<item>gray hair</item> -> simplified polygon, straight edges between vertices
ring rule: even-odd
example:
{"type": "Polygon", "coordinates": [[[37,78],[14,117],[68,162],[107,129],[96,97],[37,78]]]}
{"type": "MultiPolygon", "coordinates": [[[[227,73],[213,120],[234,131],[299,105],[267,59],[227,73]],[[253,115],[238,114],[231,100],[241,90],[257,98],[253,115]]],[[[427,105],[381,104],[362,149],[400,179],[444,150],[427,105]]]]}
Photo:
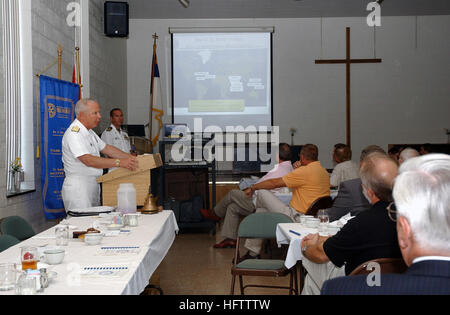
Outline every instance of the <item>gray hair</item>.
{"type": "Polygon", "coordinates": [[[365,187],[370,188],[380,200],[388,202],[392,200],[392,191],[394,179],[397,175],[397,163],[386,154],[378,152],[373,152],[365,158],[360,171],[360,175],[362,183],[365,187]]]}
{"type": "Polygon", "coordinates": [[[362,150],[360,157],[360,162],[363,162],[370,154],[378,152],[386,155],[387,153],[380,147],[376,145],[370,145],[362,150]]]}
{"type": "Polygon", "coordinates": [[[403,163],[408,160],[412,158],[416,157],[420,155],[418,151],[412,148],[406,148],[400,153],[399,160],[400,163],[403,163]]]}
{"type": "Polygon", "coordinates": [[[77,119],[81,113],[84,112],[88,111],[89,108],[88,105],[91,102],[96,102],[96,101],[89,99],[80,99],[77,103],[75,107],[75,112],[77,119]]]}
{"type": "Polygon", "coordinates": [[[431,154],[411,159],[402,164],[400,168],[400,174],[395,181],[393,194],[399,216],[405,217],[408,221],[410,225],[415,238],[419,245],[423,247],[428,247],[435,250],[449,252],[450,250],[450,156],[445,154],[431,154]]]}

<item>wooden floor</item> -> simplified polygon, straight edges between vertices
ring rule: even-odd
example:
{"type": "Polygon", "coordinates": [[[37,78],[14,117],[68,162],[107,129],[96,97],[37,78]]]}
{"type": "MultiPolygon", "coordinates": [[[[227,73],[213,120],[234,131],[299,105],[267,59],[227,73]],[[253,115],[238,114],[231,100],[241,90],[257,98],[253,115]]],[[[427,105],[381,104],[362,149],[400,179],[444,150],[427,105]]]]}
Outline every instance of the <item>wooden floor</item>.
{"type": "MultiPolygon", "coordinates": [[[[217,235],[205,234],[182,234],[178,235],[169,252],[155,273],[160,282],[160,286],[165,295],[229,295],[231,286],[231,271],[232,261],[234,254],[234,249],[214,249],[213,246],[216,242],[221,240],[220,231],[217,235]]],[[[244,277],[244,284],[263,284],[289,286],[289,277],[279,278],[244,277]]],[[[288,290],[260,288],[249,288],[244,292],[249,295],[288,295],[288,290]]],[[[240,295],[238,280],[237,278],[236,283],[235,294],[240,295]]],[[[283,255],[279,251],[275,245],[274,255],[283,255]]]]}

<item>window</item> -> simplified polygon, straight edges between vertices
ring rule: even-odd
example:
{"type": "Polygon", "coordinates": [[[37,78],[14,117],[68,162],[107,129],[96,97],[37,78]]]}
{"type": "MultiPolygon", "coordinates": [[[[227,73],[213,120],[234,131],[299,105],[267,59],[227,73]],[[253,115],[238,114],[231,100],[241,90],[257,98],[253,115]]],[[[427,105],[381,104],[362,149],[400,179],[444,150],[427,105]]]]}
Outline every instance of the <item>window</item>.
{"type": "MultiPolygon", "coordinates": [[[[6,125],[6,160],[9,171],[11,163],[20,157],[24,176],[21,179],[21,192],[35,189],[34,167],[34,132],[33,115],[34,111],[33,100],[32,46],[31,33],[31,0],[2,0],[2,16],[4,23],[3,36],[4,78],[6,125]]],[[[9,195],[13,190],[12,173],[8,171],[7,180],[7,190],[9,195]]]]}

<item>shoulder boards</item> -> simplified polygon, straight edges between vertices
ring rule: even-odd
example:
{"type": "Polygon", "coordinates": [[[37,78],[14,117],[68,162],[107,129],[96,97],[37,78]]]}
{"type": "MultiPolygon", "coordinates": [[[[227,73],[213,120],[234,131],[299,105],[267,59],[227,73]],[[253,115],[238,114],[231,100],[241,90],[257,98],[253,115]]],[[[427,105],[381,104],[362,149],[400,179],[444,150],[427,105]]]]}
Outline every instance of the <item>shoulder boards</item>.
{"type": "Polygon", "coordinates": [[[110,127],[105,130],[108,132],[109,132],[113,130],[112,127],[110,127]]]}
{"type": "Polygon", "coordinates": [[[78,133],[80,131],[80,127],[76,126],[75,126],[70,130],[73,132],[78,133]]]}

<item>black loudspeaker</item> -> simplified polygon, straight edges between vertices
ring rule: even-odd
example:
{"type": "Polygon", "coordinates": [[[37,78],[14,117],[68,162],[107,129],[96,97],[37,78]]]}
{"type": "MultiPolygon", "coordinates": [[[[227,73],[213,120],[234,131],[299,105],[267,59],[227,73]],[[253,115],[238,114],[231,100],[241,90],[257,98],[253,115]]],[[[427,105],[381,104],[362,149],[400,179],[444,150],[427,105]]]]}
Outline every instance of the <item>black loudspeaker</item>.
{"type": "Polygon", "coordinates": [[[113,37],[127,37],[129,34],[129,4],[126,2],[120,2],[106,1],[104,4],[104,31],[106,36],[113,37]]]}

